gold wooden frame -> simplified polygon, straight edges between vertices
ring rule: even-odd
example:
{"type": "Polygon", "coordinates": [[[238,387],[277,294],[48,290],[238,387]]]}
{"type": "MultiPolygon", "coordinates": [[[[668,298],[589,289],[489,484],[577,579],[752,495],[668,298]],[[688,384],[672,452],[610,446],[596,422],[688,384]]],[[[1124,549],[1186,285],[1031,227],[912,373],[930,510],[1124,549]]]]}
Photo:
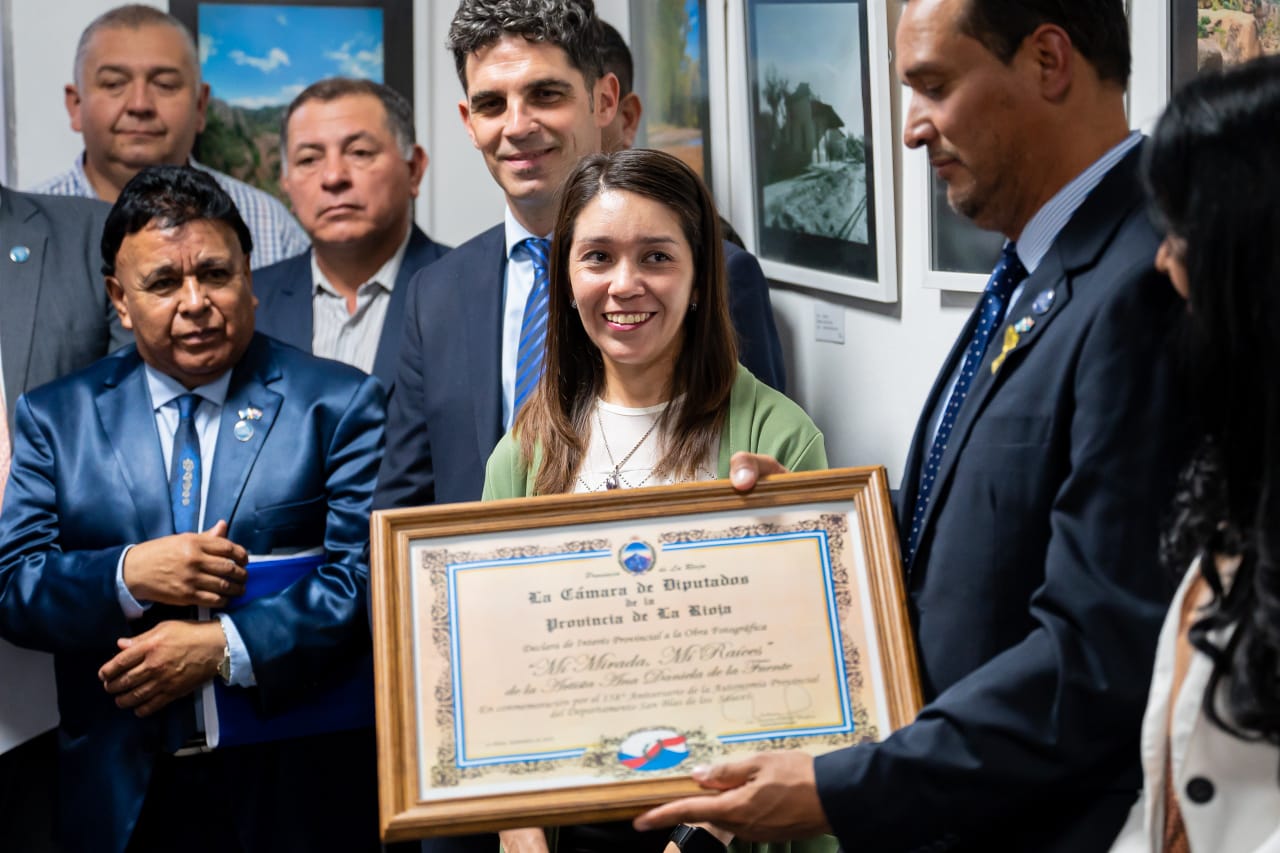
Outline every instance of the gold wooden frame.
{"type": "Polygon", "coordinates": [[[375,663],[380,820],[383,839],[393,841],[436,835],[491,831],[507,827],[592,822],[629,818],[654,805],[700,791],[688,776],[517,793],[485,794],[432,802],[419,799],[421,745],[419,741],[414,656],[414,620],[409,555],[412,541],[463,534],[481,539],[491,533],[592,523],[624,523],[634,520],[728,511],[742,513],[828,501],[851,504],[862,524],[860,533],[881,670],[890,731],[910,723],[922,705],[900,566],[897,538],[883,467],[864,467],[768,477],[747,495],[736,492],[724,481],[588,494],[573,494],[373,512],[371,524],[371,589],[375,663]]]}

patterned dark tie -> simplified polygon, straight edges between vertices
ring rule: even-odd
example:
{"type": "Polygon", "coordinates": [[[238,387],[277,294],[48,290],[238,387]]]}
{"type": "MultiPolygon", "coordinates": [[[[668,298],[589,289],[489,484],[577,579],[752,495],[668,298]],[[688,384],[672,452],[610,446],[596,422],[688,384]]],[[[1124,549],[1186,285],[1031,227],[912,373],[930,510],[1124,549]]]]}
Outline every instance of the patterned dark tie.
{"type": "Polygon", "coordinates": [[[909,564],[918,544],[922,521],[926,513],[941,461],[958,414],[982,361],[992,335],[1002,322],[1010,295],[1028,274],[1016,253],[1014,242],[1007,242],[986,286],[979,309],[979,318],[962,361],[961,369],[940,422],[927,460],[922,472],[907,542],[906,559],[909,564]]]}
{"type": "Polygon", "coordinates": [[[200,401],[200,397],[194,394],[187,394],[177,398],[179,421],[174,440],[169,483],[175,533],[197,532],[200,518],[201,488],[201,459],[199,442],[194,419],[194,413],[200,401]]]}
{"type": "Polygon", "coordinates": [[[522,318],[517,356],[514,404],[512,410],[513,419],[536,387],[542,369],[549,298],[549,241],[541,238],[527,238],[520,243],[528,252],[532,260],[534,271],[534,285],[527,299],[522,318]]]}

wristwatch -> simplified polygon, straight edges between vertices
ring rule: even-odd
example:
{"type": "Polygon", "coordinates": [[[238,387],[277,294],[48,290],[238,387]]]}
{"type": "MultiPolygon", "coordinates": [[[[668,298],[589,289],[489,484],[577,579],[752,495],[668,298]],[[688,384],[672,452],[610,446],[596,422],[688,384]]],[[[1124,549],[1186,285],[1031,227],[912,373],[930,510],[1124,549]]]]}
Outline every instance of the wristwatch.
{"type": "Polygon", "coordinates": [[[229,646],[224,645],[223,655],[218,665],[217,672],[225,685],[231,686],[231,658],[229,646]]]}
{"type": "Polygon", "coordinates": [[[703,827],[681,824],[674,828],[669,838],[670,842],[675,844],[683,853],[725,853],[728,847],[703,827]]]}
{"type": "Polygon", "coordinates": [[[232,673],[231,664],[231,657],[229,645],[226,634],[226,628],[220,617],[218,621],[222,630],[224,638],[224,648],[222,657],[218,665],[217,672],[225,685],[231,686],[231,677],[232,673]]]}

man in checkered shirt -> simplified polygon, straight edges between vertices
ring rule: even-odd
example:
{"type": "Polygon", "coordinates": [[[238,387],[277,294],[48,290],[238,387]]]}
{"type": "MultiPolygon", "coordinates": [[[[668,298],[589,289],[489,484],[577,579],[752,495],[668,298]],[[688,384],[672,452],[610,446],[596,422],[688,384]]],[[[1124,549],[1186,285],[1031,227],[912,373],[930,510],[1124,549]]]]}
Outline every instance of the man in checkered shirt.
{"type": "Polygon", "coordinates": [[[190,34],[177,19],[153,7],[133,4],[114,8],[95,19],[82,33],[76,52],[73,83],[66,86],[66,104],[73,130],[82,133],[86,149],[69,170],[34,188],[37,193],[80,196],[114,202],[126,182],[145,166],[158,164],[189,165],[208,171],[234,201],[253,234],[252,268],[263,267],[305,251],[309,242],[304,232],[280,201],[249,185],[195,162],[190,156],[195,137],[204,128],[209,86],[201,81],[196,49],[190,34]]]}

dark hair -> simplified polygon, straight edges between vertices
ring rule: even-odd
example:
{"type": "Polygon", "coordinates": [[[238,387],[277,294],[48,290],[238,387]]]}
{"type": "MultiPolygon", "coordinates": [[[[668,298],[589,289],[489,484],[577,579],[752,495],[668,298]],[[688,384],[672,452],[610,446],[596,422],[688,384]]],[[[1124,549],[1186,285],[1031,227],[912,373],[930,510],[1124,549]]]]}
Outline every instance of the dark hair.
{"type": "Polygon", "coordinates": [[[577,218],[592,199],[609,190],[631,193],[657,201],[675,213],[693,253],[694,269],[691,309],[685,314],[685,338],[674,367],[668,407],[659,418],[660,435],[664,436],[663,455],[655,474],[692,475],[721,432],[737,370],[737,344],[729,313],[725,264],[718,215],[708,188],[688,166],[668,154],[644,148],[590,156],[581,161],[562,187],[550,259],[550,285],[544,370],[536,392],[518,415],[514,427],[526,464],[532,464],[535,447],[541,446],[543,459],[535,481],[536,494],[568,492],[579,468],[591,430],[590,415],[605,384],[603,359],[571,304],[572,292],[568,269],[577,218]]]}
{"type": "Polygon", "coordinates": [[[1274,201],[1280,190],[1280,160],[1269,148],[1280,135],[1280,57],[1269,57],[1221,73],[1199,76],[1173,96],[1144,154],[1144,176],[1158,216],[1178,243],[1190,286],[1183,355],[1208,439],[1180,482],[1173,521],[1162,546],[1166,559],[1183,570],[1195,557],[1214,594],[1213,606],[1190,629],[1191,642],[1214,661],[1205,701],[1206,714],[1220,727],[1242,737],[1280,743],[1280,387],[1276,379],[1280,362],[1280,209],[1274,201]],[[1216,555],[1241,558],[1233,580],[1226,583],[1217,570],[1216,555]],[[1220,646],[1210,632],[1235,625],[1231,638],[1220,646]]]}
{"type": "Polygon", "coordinates": [[[593,0],[461,0],[450,26],[447,46],[453,52],[457,73],[465,91],[467,86],[466,69],[467,57],[496,42],[506,35],[520,36],[529,41],[547,43],[564,49],[571,65],[581,73],[589,91],[603,74],[600,37],[593,0]]]}
{"type": "Polygon", "coordinates": [[[74,56],[73,79],[78,86],[83,85],[81,77],[82,66],[87,54],[89,43],[96,34],[105,29],[130,29],[135,30],[151,26],[168,26],[179,32],[183,39],[196,81],[200,80],[201,68],[195,43],[190,32],[184,24],[172,15],[153,6],[135,3],[112,8],[95,18],[81,33],[74,56]]]}
{"type": "Polygon", "coordinates": [[[238,239],[241,249],[247,257],[252,249],[252,239],[249,230],[230,197],[207,172],[187,166],[158,165],[144,168],[128,181],[107,216],[101,241],[104,275],[114,275],[116,258],[125,237],[139,232],[152,223],[164,228],[176,227],[192,221],[205,220],[221,221],[231,227],[238,239]]]}
{"type": "Polygon", "coordinates": [[[387,125],[394,137],[402,155],[406,158],[410,157],[416,141],[412,106],[404,96],[388,86],[368,79],[341,77],[331,77],[313,83],[296,96],[288,106],[281,120],[281,145],[282,169],[287,169],[288,127],[290,117],[304,104],[311,101],[330,102],[343,97],[357,95],[368,95],[377,98],[383,106],[387,125]]]}
{"type": "Polygon", "coordinates": [[[1131,69],[1131,48],[1123,0],[968,0],[968,7],[960,25],[962,32],[976,39],[1005,64],[1011,62],[1025,38],[1044,23],[1057,25],[1067,33],[1075,49],[1091,63],[1101,80],[1113,82],[1123,87],[1127,85],[1131,69]]]}
{"type": "Polygon", "coordinates": [[[633,57],[629,47],[619,31],[601,18],[600,22],[602,67],[604,73],[613,73],[619,81],[619,96],[621,99],[632,92],[634,84],[634,66],[633,57]]]}

